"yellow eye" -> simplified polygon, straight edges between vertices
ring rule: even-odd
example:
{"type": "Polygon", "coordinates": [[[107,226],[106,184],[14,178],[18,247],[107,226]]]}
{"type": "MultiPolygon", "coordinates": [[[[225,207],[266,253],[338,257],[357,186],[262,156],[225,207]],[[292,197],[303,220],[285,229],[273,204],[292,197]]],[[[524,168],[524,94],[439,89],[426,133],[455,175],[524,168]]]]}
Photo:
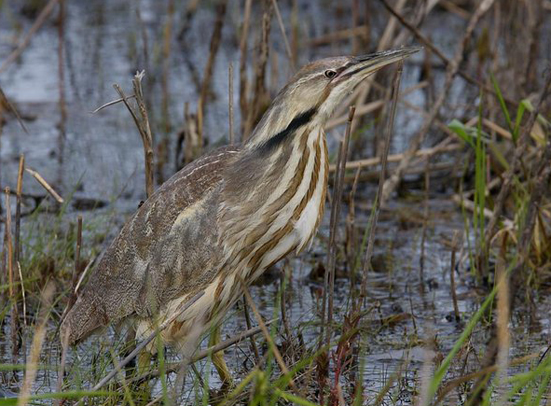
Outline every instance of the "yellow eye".
{"type": "Polygon", "coordinates": [[[337,72],[333,70],[326,70],[324,73],[327,78],[331,79],[337,75],[337,72]]]}

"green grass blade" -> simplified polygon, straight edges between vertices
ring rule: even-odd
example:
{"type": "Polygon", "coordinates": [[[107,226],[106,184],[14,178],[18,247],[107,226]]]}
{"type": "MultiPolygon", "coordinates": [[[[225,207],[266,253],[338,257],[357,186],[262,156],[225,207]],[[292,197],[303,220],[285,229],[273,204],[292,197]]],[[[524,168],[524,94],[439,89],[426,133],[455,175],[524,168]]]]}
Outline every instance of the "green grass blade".
{"type": "Polygon", "coordinates": [[[456,119],[454,119],[448,124],[448,128],[449,128],[454,132],[464,141],[474,149],[475,149],[475,145],[473,141],[471,136],[468,133],[467,127],[462,123],[456,119]]]}
{"type": "Polygon", "coordinates": [[[429,399],[432,399],[449,368],[453,359],[467,340],[478,323],[493,301],[497,291],[497,284],[484,301],[479,309],[469,321],[467,325],[449,353],[436,371],[429,384],[429,399]]]}
{"type": "Polygon", "coordinates": [[[492,83],[494,88],[501,108],[510,131],[513,136],[513,140],[516,144],[517,139],[515,138],[514,129],[510,116],[509,112],[506,105],[502,94],[499,86],[492,72],[491,71],[490,75],[492,83]]]}
{"type": "Polygon", "coordinates": [[[280,390],[279,389],[275,389],[275,393],[280,397],[286,400],[286,401],[291,402],[294,404],[302,406],[320,406],[317,404],[309,401],[305,399],[299,397],[280,390]]]}
{"type": "MultiPolygon", "coordinates": [[[[31,401],[51,399],[79,399],[85,397],[106,397],[113,394],[112,392],[104,391],[70,391],[64,392],[43,394],[33,395],[29,396],[28,400],[31,401]]],[[[6,399],[0,399],[0,406],[9,406],[18,404],[18,398],[10,398],[6,399]]]]}

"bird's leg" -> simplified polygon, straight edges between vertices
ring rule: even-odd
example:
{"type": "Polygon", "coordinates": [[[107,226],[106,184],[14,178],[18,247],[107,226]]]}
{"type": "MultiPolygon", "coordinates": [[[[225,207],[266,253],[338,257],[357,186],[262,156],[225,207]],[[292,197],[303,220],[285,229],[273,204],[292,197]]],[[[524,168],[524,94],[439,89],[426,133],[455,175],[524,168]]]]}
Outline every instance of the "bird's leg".
{"type": "MultiPolygon", "coordinates": [[[[223,350],[212,354],[212,360],[219,375],[222,381],[222,388],[231,387],[233,380],[232,376],[225,362],[224,358],[224,354],[223,350]]],[[[217,325],[212,329],[209,341],[209,346],[214,346],[221,342],[221,336],[220,325],[217,325]]]]}
{"type": "MultiPolygon", "coordinates": [[[[140,376],[150,371],[151,360],[152,356],[150,352],[144,349],[139,353],[137,357],[137,361],[136,376],[140,376]]],[[[138,400],[140,404],[145,404],[149,402],[151,397],[151,389],[149,385],[149,381],[146,380],[133,389],[136,391],[134,395],[137,401],[138,400]]]]}
{"type": "Polygon", "coordinates": [[[151,358],[151,353],[146,350],[142,350],[138,356],[137,370],[140,375],[145,373],[149,371],[150,367],[151,358]]]}

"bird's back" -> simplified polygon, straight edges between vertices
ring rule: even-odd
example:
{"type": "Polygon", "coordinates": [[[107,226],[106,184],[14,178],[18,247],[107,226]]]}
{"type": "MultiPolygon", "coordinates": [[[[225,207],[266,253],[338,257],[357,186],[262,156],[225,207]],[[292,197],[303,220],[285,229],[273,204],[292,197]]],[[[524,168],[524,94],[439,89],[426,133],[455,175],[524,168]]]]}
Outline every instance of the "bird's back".
{"type": "Polygon", "coordinates": [[[62,331],[69,331],[69,341],[73,343],[84,338],[96,329],[133,314],[143,318],[154,314],[169,301],[178,296],[199,288],[217,273],[209,264],[214,263],[220,253],[217,245],[218,231],[216,223],[217,199],[224,170],[237,154],[237,147],[224,147],[200,158],[184,168],[162,185],[138,210],[126,224],[107,250],[77,301],[63,322],[62,331]]]}

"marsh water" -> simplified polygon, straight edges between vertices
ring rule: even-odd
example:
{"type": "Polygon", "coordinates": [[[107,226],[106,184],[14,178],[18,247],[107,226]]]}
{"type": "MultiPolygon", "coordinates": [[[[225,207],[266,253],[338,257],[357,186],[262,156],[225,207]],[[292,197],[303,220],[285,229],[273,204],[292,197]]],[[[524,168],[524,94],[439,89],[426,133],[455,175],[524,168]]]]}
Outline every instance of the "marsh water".
{"type": "MultiPolygon", "coordinates": [[[[36,224],[61,223],[66,229],[80,213],[84,218],[83,257],[90,260],[107,245],[144,198],[143,150],[140,137],[127,110],[119,103],[92,115],[92,110],[118,97],[111,84],[118,83],[130,94],[132,77],[137,70],[147,69],[144,81],[156,140],[168,139],[169,151],[174,151],[186,101],[194,110],[199,93],[194,77],[201,76],[208,57],[215,11],[209,3],[198,8],[182,40],[175,39],[184,22],[186,4],[177,4],[173,17],[167,13],[167,3],[151,0],[137,2],[92,0],[66,2],[64,54],[64,91],[67,115],[64,135],[60,129],[58,54],[58,27],[53,19],[45,23],[18,60],[0,74],[0,86],[18,110],[29,132],[25,133],[13,115],[7,115],[0,139],[1,184],[15,189],[19,154],[25,154],[26,164],[36,170],[70,201],[61,220],[53,213],[44,212],[23,218],[24,255],[32,256],[45,246],[36,244],[36,224]],[[163,70],[162,33],[171,18],[174,32],[167,72],[163,70]],[[168,74],[168,122],[161,112],[162,97],[161,77],[168,74]]],[[[426,202],[422,174],[407,176],[408,192],[395,198],[381,213],[376,235],[373,272],[369,272],[368,312],[361,322],[365,350],[360,365],[368,396],[373,398],[399,369],[401,378],[387,396],[397,404],[410,404],[419,385],[423,363],[449,351],[472,312],[476,310],[485,292],[477,288],[466,257],[467,243],[457,251],[456,289],[461,322],[454,319],[450,282],[451,241],[455,230],[465,230],[465,215],[451,199],[456,185],[437,173],[431,180],[429,198],[426,202]],[[429,337],[435,337],[433,352],[427,352],[423,343],[429,337]]],[[[271,319],[281,284],[280,274],[286,269],[291,279],[284,293],[289,324],[309,343],[315,341],[320,327],[311,321],[318,319],[323,283],[318,270],[327,262],[328,210],[311,250],[274,267],[250,288],[263,317],[271,319]]],[[[236,37],[242,18],[242,2],[229,2],[211,85],[213,95],[206,109],[205,132],[210,147],[228,143],[228,64],[233,63],[235,119],[239,129],[238,86],[239,47],[236,37]]],[[[301,49],[298,66],[320,57],[351,53],[349,40],[316,47],[307,46],[309,40],[348,26],[349,16],[340,15],[325,2],[297,1],[301,49]]],[[[551,338],[551,301],[544,295],[535,298],[537,311],[518,309],[511,323],[513,338],[511,357],[544,351],[551,338]]],[[[4,61],[33,23],[34,17],[23,15],[19,1],[0,2],[0,61],[4,61]]],[[[465,23],[459,17],[435,11],[423,25],[444,53],[452,55],[457,35],[465,23]]],[[[399,105],[390,153],[402,151],[423,122],[418,113],[399,105]]],[[[279,89],[292,74],[281,33],[274,17],[270,40],[271,66],[277,66],[278,75],[267,79],[279,89]]],[[[359,245],[369,217],[377,183],[360,182],[355,198],[355,220],[353,225],[359,245]]],[[[478,92],[457,79],[442,118],[464,117],[469,112],[478,92]]],[[[342,320],[350,300],[350,269],[339,262],[335,298],[336,320],[342,320]]],[[[239,376],[251,366],[246,343],[227,350],[229,367],[239,376]]],[[[242,310],[236,307],[223,325],[223,338],[247,329],[242,310]]],[[[422,56],[417,54],[405,67],[402,88],[413,86],[420,80],[422,56]]],[[[87,341],[78,348],[81,363],[103,348],[101,343],[113,338],[112,332],[87,341]]],[[[41,369],[35,382],[38,393],[55,390],[57,371],[41,369]]],[[[477,368],[488,332],[481,328],[472,336],[472,368],[477,368]]],[[[0,334],[0,363],[11,363],[8,322],[0,334]]],[[[45,343],[42,362],[50,365],[59,363],[59,345],[55,341],[45,343]]],[[[46,192],[29,176],[22,187],[26,194],[40,196],[46,192]]],[[[261,23],[252,23],[248,52],[256,52],[261,23]]],[[[426,93],[420,89],[408,95],[408,103],[425,108],[426,93]]],[[[350,205],[342,207],[338,239],[344,253],[345,221],[350,205]]],[[[327,133],[332,157],[343,126],[327,133]]],[[[7,392],[18,392],[18,382],[0,377],[0,386],[7,392]]],[[[291,20],[290,2],[280,2],[284,22],[291,20]]],[[[382,31],[385,23],[379,11],[372,22],[375,31],[382,31]]],[[[166,178],[174,172],[173,152],[163,170],[166,178]]],[[[371,147],[354,153],[353,158],[370,157],[371,147]]],[[[262,9],[255,4],[252,21],[260,22],[262,9]]],[[[25,200],[24,213],[34,209],[34,199],[25,200]]],[[[363,136],[373,138],[373,126],[367,126],[363,136]]],[[[443,70],[436,67],[436,82],[443,80],[443,70]]],[[[453,157],[442,156],[440,162],[454,163],[453,157]]],[[[460,372],[471,372],[470,362],[460,372]]],[[[211,383],[216,384],[216,375],[213,371],[211,383]]],[[[27,351],[32,337],[27,335],[27,351]]],[[[78,355],[69,354],[70,362],[78,355]]]]}

